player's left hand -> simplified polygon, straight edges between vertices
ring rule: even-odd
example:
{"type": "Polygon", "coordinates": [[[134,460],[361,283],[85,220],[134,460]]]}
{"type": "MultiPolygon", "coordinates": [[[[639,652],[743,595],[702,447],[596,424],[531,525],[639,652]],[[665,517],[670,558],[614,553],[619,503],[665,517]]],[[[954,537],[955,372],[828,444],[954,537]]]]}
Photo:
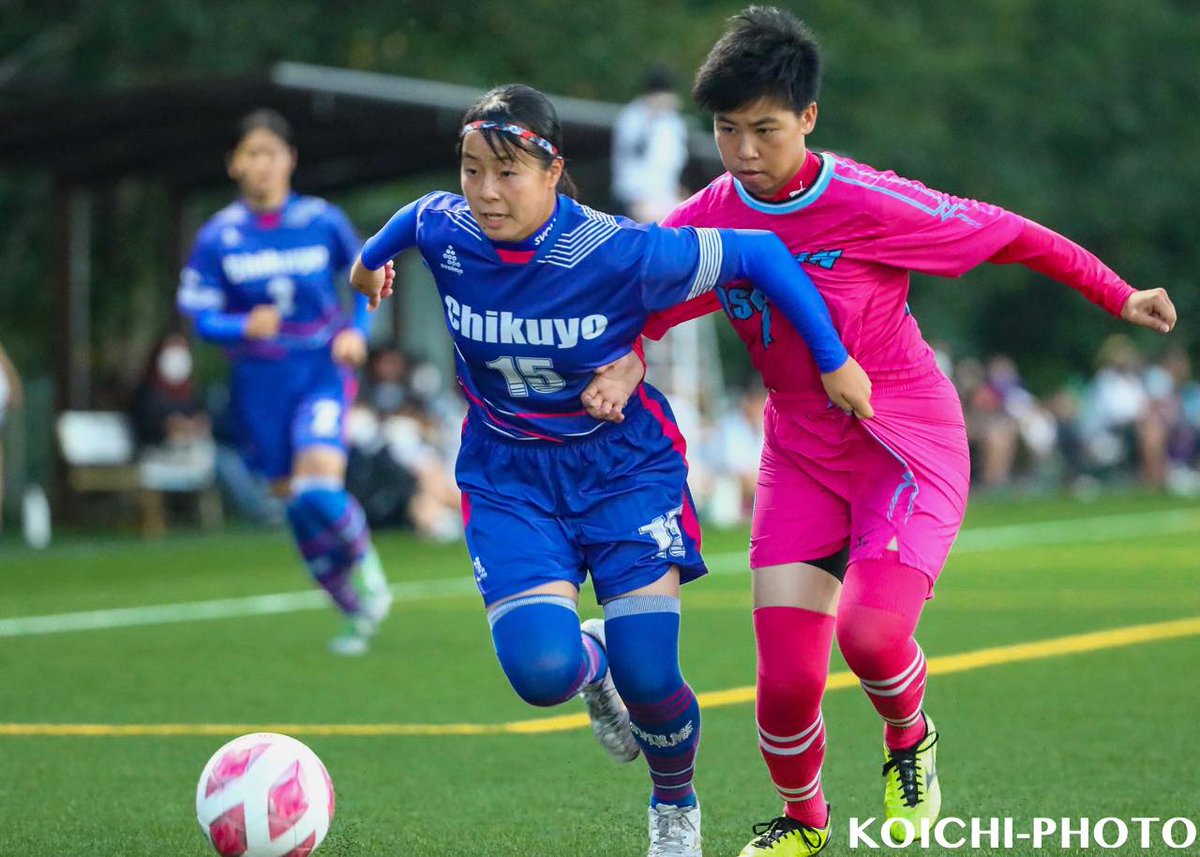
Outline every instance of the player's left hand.
{"type": "Polygon", "coordinates": [[[1164,288],[1136,291],[1129,297],[1121,311],[1121,318],[1136,325],[1146,327],[1161,333],[1169,333],[1174,327],[1177,320],[1177,311],[1164,288]]]}
{"type": "Polygon", "coordinates": [[[875,415],[870,402],[872,387],[869,377],[853,357],[849,357],[836,371],[821,374],[822,383],[831,402],[848,414],[852,414],[861,419],[870,419],[875,415]]]}
{"type": "Polygon", "coordinates": [[[623,408],[644,377],[645,366],[639,356],[631,351],[622,357],[595,370],[595,376],[580,397],[588,414],[595,419],[617,423],[624,421],[623,408]]]}
{"type": "Polygon", "coordinates": [[[359,330],[352,328],[342,331],[332,340],[331,351],[334,361],[344,366],[355,367],[361,366],[365,362],[367,354],[367,346],[365,338],[359,330]]]}

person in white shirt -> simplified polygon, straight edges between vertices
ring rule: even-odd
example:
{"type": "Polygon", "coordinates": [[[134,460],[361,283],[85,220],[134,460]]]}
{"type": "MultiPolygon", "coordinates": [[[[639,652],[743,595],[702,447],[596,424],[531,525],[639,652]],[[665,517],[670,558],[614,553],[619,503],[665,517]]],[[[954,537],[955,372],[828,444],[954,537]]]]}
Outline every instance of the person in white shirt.
{"type": "Polygon", "coordinates": [[[680,102],[675,92],[673,75],[666,68],[652,68],[646,75],[643,94],[622,109],[616,121],[612,157],[613,195],[629,216],[640,222],[655,222],[660,220],[684,198],[679,179],[687,161],[687,127],[679,112],[680,102]]]}

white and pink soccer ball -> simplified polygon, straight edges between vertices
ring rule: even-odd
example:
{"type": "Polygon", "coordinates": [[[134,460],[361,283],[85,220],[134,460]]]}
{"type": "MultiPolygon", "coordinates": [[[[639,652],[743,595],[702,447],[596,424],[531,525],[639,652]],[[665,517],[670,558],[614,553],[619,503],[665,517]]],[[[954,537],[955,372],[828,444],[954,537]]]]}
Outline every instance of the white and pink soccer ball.
{"type": "Polygon", "coordinates": [[[238,737],[221,747],[208,762],[199,779],[196,794],[197,819],[205,836],[221,857],[308,857],[325,837],[334,814],[335,799],[331,780],[322,762],[305,744],[288,736],[271,733],[256,733],[238,737]]]}

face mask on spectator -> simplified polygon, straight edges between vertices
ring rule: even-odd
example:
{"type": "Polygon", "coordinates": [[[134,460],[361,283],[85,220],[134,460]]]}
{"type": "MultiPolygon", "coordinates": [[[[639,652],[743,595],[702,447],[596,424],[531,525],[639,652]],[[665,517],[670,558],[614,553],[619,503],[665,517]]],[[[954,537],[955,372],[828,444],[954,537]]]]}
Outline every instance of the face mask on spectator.
{"type": "Polygon", "coordinates": [[[379,413],[390,414],[399,411],[406,403],[407,395],[404,385],[396,382],[380,382],[375,388],[372,395],[372,401],[379,413]]]}
{"type": "Polygon", "coordinates": [[[191,355],[186,348],[178,346],[171,346],[163,349],[158,360],[158,370],[160,375],[167,383],[175,385],[180,384],[187,380],[190,376],[193,366],[191,355]]]}

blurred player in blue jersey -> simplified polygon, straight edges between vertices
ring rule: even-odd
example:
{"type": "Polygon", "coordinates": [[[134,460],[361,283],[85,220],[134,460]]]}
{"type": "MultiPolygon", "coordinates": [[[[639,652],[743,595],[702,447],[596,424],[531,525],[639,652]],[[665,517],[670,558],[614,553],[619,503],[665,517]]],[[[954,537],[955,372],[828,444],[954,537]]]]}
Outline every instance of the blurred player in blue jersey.
{"type": "Polygon", "coordinates": [[[701,721],[696,697],[681,675],[678,657],[680,586],[704,574],[699,529],[686,483],[685,445],[663,396],[649,385],[639,385],[618,423],[597,421],[581,408],[580,395],[598,370],[633,349],[650,311],[677,304],[733,279],[751,278],[802,332],[814,352],[832,401],[869,416],[869,380],[839,341],[824,304],[781,243],[767,232],[649,227],[592,210],[559,190],[568,189],[556,112],[546,96],[523,85],[494,89],[466,113],[459,140],[463,196],[434,192],[401,209],[364,247],[350,279],[376,305],[392,291],[392,257],[415,246],[431,270],[456,350],[458,378],[470,405],[456,473],[463,495],[467,542],[501,666],[516,692],[530,704],[551,707],[582,693],[598,739],[621,762],[645,754],[653,784],[649,820],[651,857],[700,855],[700,811],[692,785],[701,721]],[[605,618],[578,623],[578,590],[589,571],[605,618]]]}
{"type": "Polygon", "coordinates": [[[345,629],[331,642],[331,650],[344,655],[362,654],[390,606],[391,598],[359,503],[344,488],[346,453],[343,436],[345,417],[356,391],[353,369],[365,360],[368,323],[365,298],[356,295],[353,320],[345,317],[336,284],[354,259],[360,242],[343,212],[324,200],[292,193],[290,180],[297,161],[289,124],[277,113],[262,109],[245,117],[227,168],[241,190],[241,198],[215,215],[201,229],[181,279],[177,303],[204,339],[222,345],[232,363],[231,406],[242,453],[249,467],[272,481],[274,492],[288,499],[287,516],[297,544],[311,575],[345,616],[345,629]]]}

